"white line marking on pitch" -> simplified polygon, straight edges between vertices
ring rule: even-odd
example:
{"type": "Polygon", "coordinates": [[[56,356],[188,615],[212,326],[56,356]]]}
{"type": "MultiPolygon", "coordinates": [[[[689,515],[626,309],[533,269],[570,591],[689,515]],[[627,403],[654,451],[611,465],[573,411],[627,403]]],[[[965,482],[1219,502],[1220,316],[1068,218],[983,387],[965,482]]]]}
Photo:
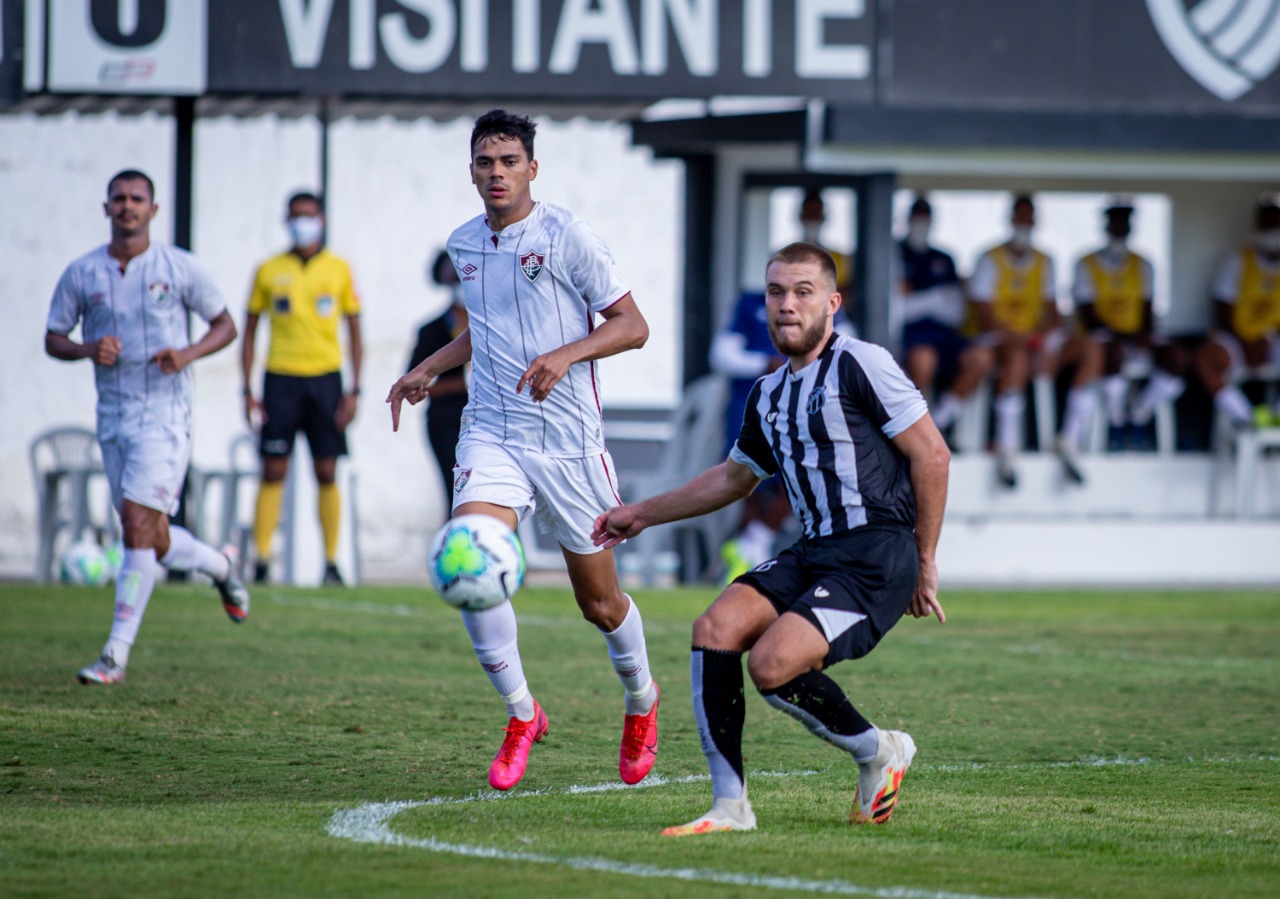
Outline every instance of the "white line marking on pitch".
{"type": "MultiPolygon", "coordinates": [[[[633,787],[612,783],[572,786],[558,790],[544,789],[509,794],[486,792],[460,798],[436,797],[429,800],[367,803],[356,808],[337,811],[327,824],[327,832],[332,836],[357,842],[399,846],[467,857],[557,865],[569,868],[635,877],[703,882],[752,888],[880,897],[884,899],[989,899],[985,896],[902,887],[871,887],[840,880],[808,880],[794,877],[764,876],[697,868],[671,868],[585,856],[561,856],[476,845],[450,843],[433,838],[418,838],[401,835],[390,828],[389,821],[402,812],[420,807],[461,804],[477,801],[510,800],[557,793],[571,795],[709,781],[708,775],[692,775],[670,779],[654,776],[633,787]]],[[[753,772],[752,777],[809,776],[817,771],[753,772]]]]}

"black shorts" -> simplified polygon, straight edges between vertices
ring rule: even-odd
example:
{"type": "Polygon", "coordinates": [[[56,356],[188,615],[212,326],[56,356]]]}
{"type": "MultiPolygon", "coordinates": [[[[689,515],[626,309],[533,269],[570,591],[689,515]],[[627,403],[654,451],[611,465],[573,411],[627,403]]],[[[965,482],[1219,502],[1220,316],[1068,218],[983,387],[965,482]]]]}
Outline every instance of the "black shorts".
{"type": "Polygon", "coordinates": [[[774,559],[767,561],[734,580],[760,591],[781,614],[789,611],[801,615],[823,633],[830,647],[823,666],[827,668],[839,661],[857,659],[869,653],[909,608],[917,582],[919,561],[914,534],[904,526],[875,524],[859,527],[843,534],[798,541],[774,559]]]}
{"type": "Polygon", "coordinates": [[[267,372],[264,379],[263,400],[265,419],[261,432],[260,449],[263,456],[289,456],[292,452],[296,434],[300,430],[305,432],[313,460],[334,458],[347,454],[346,434],[337,427],[335,419],[342,397],[341,375],[337,372],[309,377],[283,375],[267,372]]]}

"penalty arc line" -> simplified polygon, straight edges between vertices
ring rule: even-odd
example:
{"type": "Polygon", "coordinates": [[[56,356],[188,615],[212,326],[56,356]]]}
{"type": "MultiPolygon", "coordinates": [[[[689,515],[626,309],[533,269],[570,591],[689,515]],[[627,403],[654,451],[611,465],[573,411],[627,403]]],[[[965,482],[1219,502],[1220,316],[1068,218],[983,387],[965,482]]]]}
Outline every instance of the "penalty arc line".
{"type": "MultiPolygon", "coordinates": [[[[420,838],[401,835],[390,828],[389,822],[400,813],[419,807],[461,804],[477,801],[502,801],[557,793],[569,795],[709,781],[708,775],[693,775],[679,778],[651,778],[640,785],[628,787],[619,784],[579,785],[557,790],[524,791],[516,794],[480,793],[461,798],[438,797],[428,800],[367,803],[356,808],[336,811],[326,827],[331,836],[357,842],[406,847],[466,857],[554,865],[580,870],[636,877],[710,883],[759,889],[803,891],[837,895],[871,896],[880,899],[989,899],[980,895],[901,887],[872,887],[839,880],[813,880],[791,877],[757,875],[692,867],[672,868],[586,856],[562,856],[477,845],[451,843],[430,837],[420,838]]],[[[759,772],[752,776],[809,776],[817,771],[759,772]]]]}

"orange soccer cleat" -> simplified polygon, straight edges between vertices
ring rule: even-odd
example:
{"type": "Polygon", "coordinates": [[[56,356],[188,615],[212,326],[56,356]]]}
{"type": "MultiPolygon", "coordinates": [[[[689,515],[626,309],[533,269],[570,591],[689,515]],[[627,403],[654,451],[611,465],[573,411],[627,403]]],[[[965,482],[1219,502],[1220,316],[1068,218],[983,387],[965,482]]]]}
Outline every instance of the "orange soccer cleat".
{"type": "Polygon", "coordinates": [[[849,822],[856,824],[882,824],[887,822],[895,809],[901,781],[911,763],[916,751],[914,740],[905,732],[879,730],[879,749],[873,761],[859,765],[860,771],[849,822]]]}

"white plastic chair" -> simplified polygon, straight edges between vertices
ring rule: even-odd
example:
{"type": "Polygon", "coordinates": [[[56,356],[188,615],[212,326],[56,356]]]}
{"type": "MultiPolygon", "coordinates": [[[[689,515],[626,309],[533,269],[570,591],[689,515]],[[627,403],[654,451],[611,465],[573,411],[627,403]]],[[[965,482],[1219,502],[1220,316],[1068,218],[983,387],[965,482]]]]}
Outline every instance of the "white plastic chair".
{"type": "Polygon", "coordinates": [[[71,541],[79,540],[88,527],[105,533],[113,540],[119,530],[114,511],[108,511],[104,519],[95,523],[91,514],[90,489],[92,480],[105,475],[95,431],[77,426],[65,426],[48,430],[34,438],[29,448],[30,464],[36,491],[38,548],[35,576],[38,583],[53,581],[56,542],[61,531],[68,530],[71,541]]]}

